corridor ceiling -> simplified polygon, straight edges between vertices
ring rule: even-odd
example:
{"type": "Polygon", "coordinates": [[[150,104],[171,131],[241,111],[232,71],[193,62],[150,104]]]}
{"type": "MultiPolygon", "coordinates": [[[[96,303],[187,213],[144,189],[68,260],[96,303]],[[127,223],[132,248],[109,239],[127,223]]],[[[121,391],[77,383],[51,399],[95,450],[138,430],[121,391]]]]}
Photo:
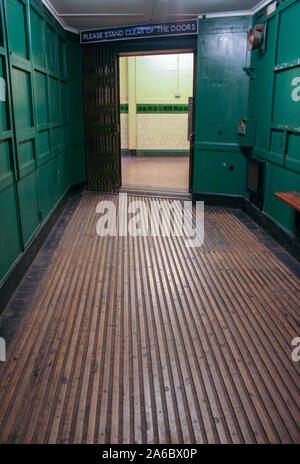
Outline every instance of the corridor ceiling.
{"type": "Polygon", "coordinates": [[[244,12],[248,14],[257,7],[267,3],[266,1],[250,0],[42,0],[59,20],[64,27],[79,30],[86,30],[96,28],[140,24],[148,24],[153,22],[172,21],[195,18],[200,15],[208,14],[240,12],[244,12]]]}

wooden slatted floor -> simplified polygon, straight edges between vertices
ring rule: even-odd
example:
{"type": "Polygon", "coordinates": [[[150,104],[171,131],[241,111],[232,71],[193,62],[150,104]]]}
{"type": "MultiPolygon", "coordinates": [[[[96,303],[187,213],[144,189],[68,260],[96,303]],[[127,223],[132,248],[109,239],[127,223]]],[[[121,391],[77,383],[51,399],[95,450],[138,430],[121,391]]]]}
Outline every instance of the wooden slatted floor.
{"type": "MultiPolygon", "coordinates": [[[[299,334],[299,301],[300,281],[296,274],[272,249],[272,245],[299,270],[298,264],[241,212],[219,208],[206,208],[205,243],[201,248],[186,248],[182,238],[166,237],[98,237],[95,232],[97,203],[104,198],[116,201],[117,197],[85,192],[75,209],[30,301],[24,317],[8,348],[7,362],[0,364],[0,442],[5,443],[283,443],[299,442],[299,364],[291,360],[291,340],[299,334]]],[[[147,205],[157,200],[146,197],[147,205]]]]}

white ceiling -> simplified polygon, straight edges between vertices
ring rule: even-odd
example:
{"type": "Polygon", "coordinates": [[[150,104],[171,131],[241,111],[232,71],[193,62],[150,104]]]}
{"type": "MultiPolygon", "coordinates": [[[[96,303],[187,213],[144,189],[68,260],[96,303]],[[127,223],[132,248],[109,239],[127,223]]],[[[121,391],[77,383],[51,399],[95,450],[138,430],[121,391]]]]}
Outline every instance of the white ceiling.
{"type": "Polygon", "coordinates": [[[77,30],[85,30],[106,27],[137,24],[147,24],[152,22],[167,21],[195,18],[200,15],[205,14],[229,13],[244,12],[249,14],[268,2],[265,0],[161,0],[43,0],[44,2],[65,28],[73,28],[77,30]]]}

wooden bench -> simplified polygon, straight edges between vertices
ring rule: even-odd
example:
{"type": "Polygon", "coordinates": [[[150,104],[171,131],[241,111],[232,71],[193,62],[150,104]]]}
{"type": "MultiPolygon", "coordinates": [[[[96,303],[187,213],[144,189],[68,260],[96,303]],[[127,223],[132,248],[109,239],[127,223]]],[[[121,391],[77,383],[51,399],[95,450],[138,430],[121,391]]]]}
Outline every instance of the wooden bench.
{"type": "Polygon", "coordinates": [[[295,209],[295,221],[296,227],[300,227],[300,195],[298,192],[294,191],[289,191],[285,192],[275,192],[275,196],[295,209]]]}

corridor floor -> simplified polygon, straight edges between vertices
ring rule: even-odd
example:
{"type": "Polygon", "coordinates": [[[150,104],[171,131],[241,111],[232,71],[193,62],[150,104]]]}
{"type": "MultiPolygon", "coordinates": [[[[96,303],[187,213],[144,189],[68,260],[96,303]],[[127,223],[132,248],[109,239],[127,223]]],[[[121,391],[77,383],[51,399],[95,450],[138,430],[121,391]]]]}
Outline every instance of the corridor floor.
{"type": "MultiPolygon", "coordinates": [[[[240,210],[206,207],[205,212],[205,242],[200,248],[186,248],[183,237],[167,236],[133,237],[129,236],[99,237],[96,233],[96,225],[99,215],[95,209],[100,200],[111,200],[117,205],[118,196],[85,192],[71,199],[0,319],[0,333],[5,326],[13,327],[17,317],[18,324],[14,331],[7,332],[10,340],[6,362],[0,363],[0,443],[299,443],[299,363],[292,361],[292,339],[299,335],[300,265],[240,210]]],[[[150,208],[158,198],[128,196],[129,201],[143,199],[150,208]]],[[[181,204],[177,201],[177,213],[181,204]]]]}
{"type": "Polygon", "coordinates": [[[143,189],[162,190],[173,190],[185,192],[188,192],[189,188],[189,157],[159,156],[137,156],[133,157],[127,156],[122,156],[122,188],[135,188],[139,187],[143,189]]]}

